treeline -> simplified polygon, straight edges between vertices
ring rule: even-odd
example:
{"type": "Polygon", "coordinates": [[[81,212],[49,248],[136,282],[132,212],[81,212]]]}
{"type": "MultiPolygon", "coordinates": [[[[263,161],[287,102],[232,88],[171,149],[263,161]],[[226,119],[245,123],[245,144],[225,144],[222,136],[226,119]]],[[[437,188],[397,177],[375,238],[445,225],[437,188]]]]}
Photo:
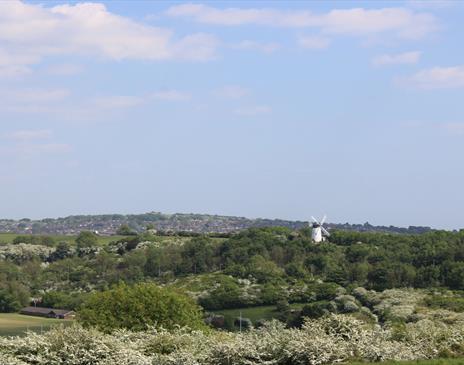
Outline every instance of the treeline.
{"type": "MultiPolygon", "coordinates": [[[[0,260],[0,311],[15,311],[20,305],[25,305],[31,296],[42,297],[47,305],[61,307],[77,307],[83,294],[90,291],[106,289],[120,282],[130,283],[154,280],[168,283],[178,277],[194,274],[221,272],[236,279],[247,280],[260,287],[260,294],[252,304],[271,304],[283,299],[294,301],[306,301],[313,292],[320,293],[315,284],[317,278],[326,283],[333,283],[346,287],[361,286],[370,289],[380,290],[398,287],[446,287],[456,290],[464,290],[464,232],[437,231],[419,235],[400,235],[346,232],[333,232],[329,241],[317,245],[311,242],[309,229],[294,231],[284,228],[252,228],[222,239],[199,235],[186,240],[184,244],[173,243],[148,232],[123,239],[102,247],[91,233],[85,232],[77,239],[77,247],[63,242],[59,243],[48,253],[34,254],[36,248],[51,244],[45,240],[37,244],[34,240],[30,241],[31,250],[26,256],[24,244],[16,256],[11,253],[0,260]],[[309,287],[308,296],[290,297],[281,288],[296,282],[301,282],[309,287]]],[[[222,286],[211,284],[210,295],[202,298],[202,304],[209,308],[232,307],[247,304],[239,299],[237,280],[223,279],[222,286]]],[[[321,290],[335,290],[335,286],[321,290]]]]}

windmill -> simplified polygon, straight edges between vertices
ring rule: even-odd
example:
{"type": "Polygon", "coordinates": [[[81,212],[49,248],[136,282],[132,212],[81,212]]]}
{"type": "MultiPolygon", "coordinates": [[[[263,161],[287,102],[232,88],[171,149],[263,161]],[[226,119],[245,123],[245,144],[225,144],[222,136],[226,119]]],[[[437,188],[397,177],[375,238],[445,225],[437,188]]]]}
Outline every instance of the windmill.
{"type": "Polygon", "coordinates": [[[318,243],[325,241],[326,237],[330,237],[330,233],[323,227],[323,225],[327,217],[324,215],[320,222],[313,217],[314,216],[311,217],[314,222],[312,224],[312,232],[311,237],[313,241],[313,242],[318,243]]]}

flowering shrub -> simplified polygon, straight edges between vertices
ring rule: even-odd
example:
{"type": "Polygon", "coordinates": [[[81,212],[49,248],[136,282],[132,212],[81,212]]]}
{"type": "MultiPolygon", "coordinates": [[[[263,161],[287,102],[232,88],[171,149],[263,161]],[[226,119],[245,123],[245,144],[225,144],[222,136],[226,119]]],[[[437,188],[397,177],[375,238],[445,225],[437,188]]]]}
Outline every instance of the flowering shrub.
{"type": "Polygon", "coordinates": [[[119,330],[109,334],[104,334],[93,329],[85,329],[77,325],[64,328],[55,328],[41,335],[30,333],[25,337],[0,338],[0,365],[108,365],[112,364],[125,365],[256,365],[260,364],[275,365],[293,364],[298,365],[319,365],[356,359],[368,361],[395,360],[407,360],[433,358],[444,354],[455,355],[462,354],[464,342],[464,329],[462,325],[447,325],[427,320],[406,324],[403,337],[396,338],[391,330],[372,326],[349,316],[331,315],[316,320],[306,321],[301,329],[290,329],[278,322],[270,322],[261,328],[239,333],[233,333],[213,331],[193,331],[181,328],[170,331],[152,328],[143,332],[133,332],[126,330],[119,330]]]}
{"type": "Polygon", "coordinates": [[[15,262],[16,263],[20,263],[31,260],[35,258],[38,258],[43,261],[47,259],[49,256],[55,249],[47,246],[31,244],[23,243],[0,246],[0,259],[7,259],[15,262]]]}

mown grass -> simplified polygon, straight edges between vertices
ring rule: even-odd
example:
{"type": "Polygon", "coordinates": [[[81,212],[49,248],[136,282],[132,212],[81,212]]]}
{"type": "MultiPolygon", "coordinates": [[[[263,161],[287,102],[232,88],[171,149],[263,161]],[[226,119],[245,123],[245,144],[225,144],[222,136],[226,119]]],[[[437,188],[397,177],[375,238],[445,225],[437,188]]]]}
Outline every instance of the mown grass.
{"type": "Polygon", "coordinates": [[[54,319],[30,316],[23,315],[15,313],[0,313],[0,336],[6,336],[21,335],[25,334],[27,330],[38,332],[45,331],[49,329],[54,326],[61,325],[68,325],[73,322],[70,320],[54,319]]]}
{"type": "MultiPolygon", "coordinates": [[[[234,309],[218,310],[212,312],[223,315],[226,320],[232,321],[240,316],[241,313],[242,318],[248,318],[254,323],[261,319],[270,320],[277,317],[279,313],[274,305],[268,306],[261,306],[241,308],[234,309]]],[[[300,309],[305,305],[298,303],[294,303],[290,305],[290,308],[295,309],[300,309]]]]}

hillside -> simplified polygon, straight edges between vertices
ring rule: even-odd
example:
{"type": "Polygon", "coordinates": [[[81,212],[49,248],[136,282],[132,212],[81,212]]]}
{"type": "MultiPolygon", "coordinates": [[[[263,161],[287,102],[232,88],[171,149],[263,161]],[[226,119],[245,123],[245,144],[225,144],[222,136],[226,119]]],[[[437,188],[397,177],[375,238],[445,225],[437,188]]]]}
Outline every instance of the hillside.
{"type": "MultiPolygon", "coordinates": [[[[156,230],[163,231],[202,233],[231,233],[254,227],[273,227],[280,226],[295,230],[307,227],[308,222],[277,219],[251,219],[243,217],[197,214],[165,214],[157,212],[148,212],[150,213],[125,215],[119,214],[91,215],[77,215],[60,218],[47,218],[39,220],[24,219],[18,220],[0,219],[0,232],[22,234],[52,234],[71,235],[76,234],[83,230],[97,231],[103,235],[113,235],[121,225],[126,224],[139,233],[143,231],[147,225],[153,225],[156,230]]],[[[343,223],[345,224],[328,223],[326,228],[331,229],[364,232],[409,233],[423,233],[431,231],[431,227],[420,227],[412,226],[405,228],[390,226],[374,226],[368,223],[360,224],[343,223]]]]}
{"type": "MultiPolygon", "coordinates": [[[[27,347],[22,338],[8,339],[0,337],[0,364],[68,364],[70,358],[80,358],[75,364],[153,364],[226,365],[261,364],[268,358],[271,364],[331,364],[336,362],[423,359],[464,355],[464,232],[435,231],[418,235],[333,231],[329,241],[318,244],[312,243],[310,229],[292,230],[285,228],[251,228],[229,237],[157,235],[150,229],[143,233],[124,237],[100,237],[90,232],[64,237],[24,235],[6,238],[0,246],[0,311],[14,313],[35,298],[38,306],[73,309],[78,312],[77,323],[66,328],[57,327],[43,334],[27,334],[27,347]],[[190,303],[211,328],[192,332],[184,328],[171,330],[149,325],[148,318],[166,311],[149,311],[140,316],[140,300],[147,295],[122,295],[126,289],[138,286],[167,290],[183,298],[181,302],[190,303]],[[101,355],[98,362],[90,361],[96,350],[101,355]],[[66,351],[62,351],[58,341],[66,342],[66,351]],[[95,319],[100,327],[95,330],[95,319]],[[123,304],[114,301],[120,297],[123,304]],[[230,359],[221,363],[220,358],[230,359]]],[[[0,327],[4,333],[23,333],[24,328],[11,322],[21,317],[5,314],[0,327]]],[[[173,313],[191,313],[174,310],[173,313]]]]}

